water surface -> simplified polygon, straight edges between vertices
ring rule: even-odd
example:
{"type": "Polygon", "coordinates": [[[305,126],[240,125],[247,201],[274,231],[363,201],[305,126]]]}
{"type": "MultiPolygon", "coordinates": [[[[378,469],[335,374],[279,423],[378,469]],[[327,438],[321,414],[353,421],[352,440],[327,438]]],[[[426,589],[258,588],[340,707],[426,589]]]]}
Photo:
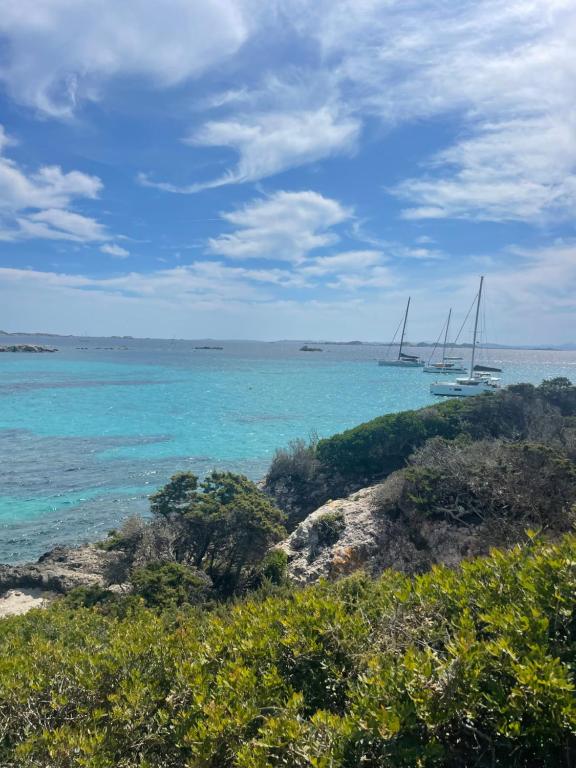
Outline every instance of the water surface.
{"type": "MultiPolygon", "coordinates": [[[[175,471],[184,469],[203,474],[214,468],[228,468],[258,479],[264,474],[276,448],[298,437],[327,436],[384,413],[419,407],[434,401],[428,390],[433,376],[414,370],[378,367],[375,361],[387,351],[379,346],[325,345],[321,353],[299,352],[300,343],[211,342],[225,347],[222,351],[194,349],[209,342],[34,337],[31,342],[58,346],[58,354],[0,354],[0,563],[32,559],[56,543],[98,539],[130,512],[147,512],[147,496],[175,471]]],[[[562,374],[576,381],[576,352],[497,350],[483,353],[484,360],[504,367],[503,383],[522,381],[536,382],[562,374]]],[[[30,337],[10,337],[10,343],[30,343],[30,337]]]]}

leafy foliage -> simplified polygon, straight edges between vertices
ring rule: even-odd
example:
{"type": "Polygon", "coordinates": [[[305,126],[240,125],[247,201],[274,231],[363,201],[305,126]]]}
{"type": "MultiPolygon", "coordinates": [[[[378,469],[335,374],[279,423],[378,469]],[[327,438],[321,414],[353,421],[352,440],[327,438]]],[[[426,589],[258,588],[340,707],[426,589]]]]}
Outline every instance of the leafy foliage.
{"type": "Polygon", "coordinates": [[[314,523],[313,528],[317,538],[318,544],[321,547],[329,546],[335,543],[339,539],[341,534],[345,527],[344,515],[340,512],[327,512],[316,519],[314,523]]]}
{"type": "Polygon", "coordinates": [[[178,528],[178,560],[192,565],[207,572],[218,589],[225,593],[232,593],[255,564],[260,561],[270,546],[281,538],[285,531],[282,525],[283,515],[261,491],[246,477],[228,472],[212,472],[198,487],[198,491],[189,494],[185,503],[179,503],[174,507],[168,507],[171,521],[178,528]]]}
{"type": "Polygon", "coordinates": [[[160,614],[137,605],[120,618],[87,608],[72,610],[65,604],[0,621],[0,764],[9,768],[108,768],[175,768],[186,765],[207,768],[265,768],[278,765],[315,768],[393,767],[450,768],[503,765],[509,768],[569,767],[576,757],[576,705],[574,678],[576,642],[576,536],[570,535],[553,545],[538,541],[463,564],[457,571],[439,567],[415,579],[389,570],[377,582],[360,575],[334,584],[323,583],[286,595],[239,602],[224,611],[192,615],[160,614]]]}
{"type": "MultiPolygon", "coordinates": [[[[141,578],[156,579],[168,586],[166,580],[176,582],[176,573],[190,573],[183,567],[169,572],[168,563],[189,567],[207,574],[220,597],[227,597],[242,590],[254,577],[258,570],[259,564],[271,545],[280,540],[285,533],[283,525],[284,515],[254,483],[244,476],[228,472],[212,472],[201,483],[191,472],[175,474],[166,486],[151,496],[152,522],[133,518],[128,519],[119,531],[114,531],[102,545],[105,549],[121,549],[125,554],[131,571],[126,578],[136,586],[137,591],[142,587],[141,578]]],[[[147,592],[147,600],[156,600],[147,592]]],[[[163,602],[167,595],[157,598],[163,602]]],[[[178,605],[181,597],[175,596],[178,605]]],[[[191,601],[197,603],[197,595],[191,601]]]]}
{"type": "Polygon", "coordinates": [[[523,530],[526,526],[550,527],[554,530],[565,530],[571,523],[571,509],[576,503],[576,466],[559,451],[549,446],[524,441],[513,443],[498,441],[448,441],[437,438],[431,440],[410,458],[410,468],[404,473],[408,482],[405,492],[421,515],[429,517],[443,517],[457,524],[472,524],[494,517],[507,524],[519,524],[523,530]]]}
{"type": "MultiPolygon", "coordinates": [[[[566,379],[561,378],[543,382],[539,387],[526,384],[512,386],[499,392],[461,400],[453,399],[419,410],[385,415],[337,435],[307,446],[303,444],[293,445],[289,450],[277,452],[266,480],[266,489],[290,515],[290,520],[298,521],[308,513],[330,499],[346,495],[356,489],[381,481],[392,472],[405,466],[409,456],[429,439],[439,437],[451,440],[466,437],[476,440],[491,439],[524,440],[562,445],[566,442],[571,418],[576,417],[576,388],[566,379]]],[[[576,439],[572,434],[569,438],[572,445],[576,439]]]]}
{"type": "Polygon", "coordinates": [[[212,586],[210,579],[203,571],[190,568],[179,563],[171,562],[167,563],[152,563],[145,567],[137,569],[132,573],[131,580],[135,594],[143,598],[147,606],[162,609],[190,604],[202,604],[207,600],[212,586]]]}

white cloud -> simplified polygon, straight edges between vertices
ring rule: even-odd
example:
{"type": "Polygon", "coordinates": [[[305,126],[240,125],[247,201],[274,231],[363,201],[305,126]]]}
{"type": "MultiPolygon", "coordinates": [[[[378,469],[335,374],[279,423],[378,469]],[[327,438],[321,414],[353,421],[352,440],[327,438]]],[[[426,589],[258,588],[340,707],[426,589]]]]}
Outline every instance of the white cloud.
{"type": "Polygon", "coordinates": [[[373,288],[388,288],[397,284],[397,279],[388,267],[382,266],[375,267],[358,274],[340,274],[335,279],[328,283],[328,287],[341,290],[350,291],[356,291],[360,289],[373,288]]]}
{"type": "Polygon", "coordinates": [[[104,226],[94,219],[66,209],[78,198],[96,199],[102,187],[102,182],[96,177],[77,171],[65,172],[58,166],[44,166],[34,173],[28,173],[14,162],[1,154],[2,149],[15,142],[7,139],[4,129],[0,125],[0,241],[11,241],[26,239],[45,239],[84,242],[102,241],[110,238],[104,226]]]}
{"type": "Polygon", "coordinates": [[[576,112],[568,119],[536,117],[485,125],[477,128],[474,136],[459,142],[449,149],[438,154],[433,164],[441,173],[403,181],[394,191],[400,197],[419,205],[404,210],[403,217],[409,219],[442,218],[470,218],[480,220],[534,220],[546,214],[565,216],[576,211],[576,112]]]}
{"type": "Polygon", "coordinates": [[[208,0],[199,3],[186,0],[164,0],[161,7],[146,0],[99,0],[95,2],[86,0],[0,0],[0,32],[6,43],[0,75],[14,99],[49,115],[64,117],[73,113],[79,101],[98,98],[101,86],[107,79],[117,76],[141,76],[154,85],[166,87],[198,75],[236,52],[248,38],[251,26],[260,14],[257,4],[250,1],[208,0]]]}
{"type": "MultiPolygon", "coordinates": [[[[278,20],[287,20],[317,56],[315,63],[284,70],[276,61],[276,72],[265,71],[261,84],[251,90],[245,87],[212,103],[229,110],[225,118],[206,122],[189,140],[197,145],[227,147],[238,153],[238,165],[212,181],[181,186],[142,177],[143,182],[171,192],[195,192],[208,187],[256,180],[354,148],[367,117],[376,118],[387,127],[444,116],[460,135],[453,144],[426,163],[421,173],[403,182],[393,191],[407,203],[405,218],[416,219],[453,217],[483,220],[531,220],[547,216],[570,217],[576,208],[576,112],[573,105],[573,84],[576,80],[576,58],[572,53],[576,30],[576,7],[571,0],[486,0],[441,4],[418,0],[409,4],[396,0],[277,0],[278,20]]],[[[271,43],[283,30],[268,26],[271,43]]]]}
{"type": "Polygon", "coordinates": [[[146,174],[140,174],[138,178],[141,184],[174,193],[190,194],[206,189],[237,183],[260,180],[291,168],[314,162],[332,155],[351,151],[355,146],[360,130],[359,120],[344,115],[328,105],[315,110],[299,110],[249,114],[229,120],[208,122],[188,140],[190,144],[213,147],[227,147],[237,152],[239,159],[237,167],[210,181],[181,186],[151,180],[146,174]]]}
{"type": "Polygon", "coordinates": [[[50,114],[70,115],[82,99],[98,98],[107,79],[121,75],[140,76],[149,84],[166,87],[203,73],[231,56],[239,55],[236,88],[196,98],[194,105],[223,111],[193,130],[188,139],[194,146],[228,148],[239,157],[229,170],[205,182],[193,176],[190,184],[181,185],[140,174],[141,183],[171,192],[191,193],[212,187],[257,180],[337,154],[353,152],[366,120],[378,119],[386,128],[442,116],[458,138],[392,191],[406,202],[405,219],[454,218],[504,221],[573,216],[576,206],[576,115],[573,103],[576,62],[572,47],[576,34],[576,6],[572,0],[465,0],[455,3],[391,0],[278,0],[266,4],[248,0],[165,1],[161,15],[146,1],[0,0],[0,32],[7,42],[0,74],[13,98],[50,114]],[[255,38],[269,56],[240,58],[246,42],[255,38]],[[287,40],[302,57],[285,55],[287,40]]]}
{"type": "Polygon", "coordinates": [[[423,173],[400,184],[394,192],[411,204],[404,217],[415,219],[450,217],[501,221],[573,216],[576,206],[576,114],[573,104],[573,85],[576,79],[576,58],[573,54],[573,42],[576,37],[576,5],[568,0],[528,0],[519,3],[506,0],[436,4],[420,1],[409,4],[386,0],[344,0],[300,5],[301,29],[312,29],[332,70],[359,113],[373,115],[389,126],[443,115],[462,136],[423,167],[423,173]]]}
{"type": "Polygon", "coordinates": [[[126,258],[131,254],[128,250],[116,244],[112,243],[108,244],[108,243],[100,247],[100,251],[105,254],[110,255],[116,258],[120,258],[121,259],[126,258]]]}
{"type": "Polygon", "coordinates": [[[278,261],[300,262],[310,251],[337,243],[340,237],[330,229],[352,217],[352,212],[336,201],[311,191],[291,192],[280,191],[266,198],[259,199],[235,211],[222,214],[222,218],[237,228],[233,233],[221,235],[208,241],[209,252],[233,259],[263,258],[278,261]]]}
{"type": "MultiPolygon", "coordinates": [[[[358,338],[387,340],[392,334],[403,311],[408,291],[414,297],[410,324],[410,338],[433,340],[443,325],[449,305],[454,308],[454,328],[458,327],[477,289],[477,276],[468,272],[452,270],[448,278],[430,274],[425,280],[412,279],[408,287],[390,265],[374,265],[358,272],[342,272],[332,278],[326,287],[347,293],[346,301],[322,298],[297,299],[287,288],[298,286],[299,270],[252,270],[210,261],[201,261],[187,266],[147,273],[134,272],[105,278],[18,269],[0,269],[0,300],[13,329],[37,327],[67,333],[84,329],[93,334],[131,333],[136,335],[240,338],[358,338]]],[[[491,341],[527,343],[557,343],[573,341],[576,324],[576,243],[558,242],[543,249],[509,251],[509,265],[500,257],[487,273],[486,285],[488,332],[491,341]],[[538,311],[538,324],[534,325],[534,311],[538,311]]]]}
{"type": "Polygon", "coordinates": [[[301,268],[302,273],[309,276],[320,276],[337,273],[361,270],[365,270],[378,264],[383,260],[383,254],[381,251],[373,250],[357,250],[339,253],[334,255],[318,257],[314,259],[311,263],[306,265],[301,268]]]}

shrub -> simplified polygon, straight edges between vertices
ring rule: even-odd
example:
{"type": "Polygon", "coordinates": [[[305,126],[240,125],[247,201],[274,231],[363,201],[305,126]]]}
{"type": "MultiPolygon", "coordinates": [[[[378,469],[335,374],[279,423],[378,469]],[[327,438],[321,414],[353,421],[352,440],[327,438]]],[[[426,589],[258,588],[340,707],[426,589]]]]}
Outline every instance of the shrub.
{"type": "Polygon", "coordinates": [[[510,443],[499,441],[483,441],[473,442],[447,441],[438,438],[430,441],[411,457],[411,467],[406,473],[407,483],[406,494],[420,514],[430,517],[445,517],[453,523],[463,525],[476,524],[491,518],[499,518],[502,524],[523,529],[529,526],[549,527],[556,532],[569,529],[573,521],[572,507],[576,502],[576,466],[560,452],[548,446],[526,442],[510,443]]]}
{"type": "Polygon", "coordinates": [[[287,576],[288,556],[284,551],[276,549],[267,553],[260,564],[258,571],[258,584],[260,585],[265,581],[269,582],[274,585],[281,585],[287,583],[287,576]]]}
{"type": "Polygon", "coordinates": [[[285,533],[282,523],[284,516],[265,494],[251,481],[244,476],[228,472],[212,472],[200,484],[191,473],[182,473],[173,477],[166,487],[153,496],[152,509],[164,524],[168,524],[172,532],[172,558],[178,562],[206,571],[222,596],[227,596],[237,591],[253,577],[259,563],[271,545],[280,540],[285,533]]]}
{"type": "Polygon", "coordinates": [[[274,766],[341,768],[397,766],[431,768],[500,767],[513,768],[570,768],[576,758],[575,635],[576,537],[570,535],[554,545],[538,542],[464,563],[457,571],[442,567],[412,579],[391,570],[375,581],[361,576],[255,601],[239,602],[213,614],[161,614],[139,607],[121,619],[63,605],[0,621],[0,764],[9,768],[68,768],[118,766],[125,768],[175,768],[186,765],[210,768],[268,768],[274,766]]]}
{"type": "Polygon", "coordinates": [[[345,527],[344,515],[340,512],[328,512],[315,519],[313,526],[313,530],[317,538],[318,546],[321,548],[329,546],[337,542],[341,534],[345,527]]]}
{"type": "Polygon", "coordinates": [[[415,411],[384,415],[344,432],[308,445],[297,441],[287,450],[277,452],[266,480],[266,489],[289,514],[290,527],[331,498],[338,498],[362,487],[379,482],[392,472],[404,467],[411,454],[431,438],[440,437],[450,440],[465,436],[474,440],[502,439],[564,444],[572,447],[576,439],[567,422],[576,415],[576,388],[566,379],[557,379],[535,387],[529,384],[515,385],[494,394],[460,400],[450,399],[436,405],[415,411]]]}
{"type": "Polygon", "coordinates": [[[190,604],[202,604],[208,599],[212,586],[211,580],[204,572],[173,562],[167,563],[153,563],[134,571],[131,577],[131,581],[134,589],[134,594],[143,598],[147,607],[163,609],[190,604]]]}
{"type": "Polygon", "coordinates": [[[324,502],[326,493],[325,483],[322,468],[316,454],[317,439],[313,437],[307,442],[303,440],[294,440],[285,448],[278,449],[275,453],[265,480],[265,490],[286,513],[286,528],[290,532],[311,512],[324,502]]]}

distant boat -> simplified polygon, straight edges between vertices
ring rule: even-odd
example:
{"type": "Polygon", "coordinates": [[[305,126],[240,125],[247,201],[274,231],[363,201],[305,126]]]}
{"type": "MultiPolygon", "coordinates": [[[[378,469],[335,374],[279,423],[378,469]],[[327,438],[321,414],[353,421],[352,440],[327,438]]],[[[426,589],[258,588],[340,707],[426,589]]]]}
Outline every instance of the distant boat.
{"type": "MultiPolygon", "coordinates": [[[[452,374],[467,373],[462,363],[462,357],[446,356],[451,314],[452,310],[450,308],[446,324],[444,337],[442,358],[440,362],[434,363],[428,362],[424,367],[423,371],[426,373],[447,374],[452,374]]],[[[431,357],[435,354],[433,350],[431,357]]]]}
{"type": "Polygon", "coordinates": [[[401,339],[397,359],[387,360],[385,359],[377,361],[379,366],[414,368],[424,367],[424,361],[415,355],[410,355],[403,352],[403,348],[407,321],[411,299],[409,296],[406,308],[403,321],[401,339]]]}
{"type": "Polygon", "coordinates": [[[491,372],[500,372],[500,369],[479,365],[475,365],[475,357],[477,344],[479,313],[481,304],[484,275],[480,279],[480,284],[476,302],[476,309],[474,330],[471,359],[468,377],[458,378],[452,382],[436,382],[430,385],[430,393],[437,396],[465,397],[477,395],[488,392],[493,392],[500,388],[500,380],[492,376],[491,372]]]}

